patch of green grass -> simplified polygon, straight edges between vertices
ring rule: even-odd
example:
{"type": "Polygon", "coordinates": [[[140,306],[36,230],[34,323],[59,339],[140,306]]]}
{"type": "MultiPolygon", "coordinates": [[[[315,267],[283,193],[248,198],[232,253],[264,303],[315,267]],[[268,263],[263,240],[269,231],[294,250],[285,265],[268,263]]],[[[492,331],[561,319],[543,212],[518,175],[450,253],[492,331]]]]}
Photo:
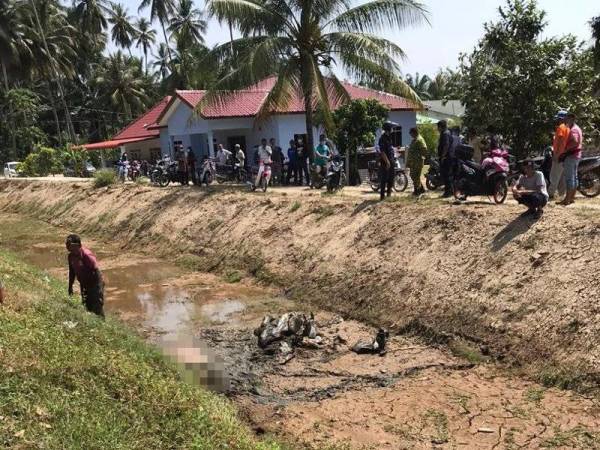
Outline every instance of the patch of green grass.
{"type": "Polygon", "coordinates": [[[243,276],[242,272],[235,270],[231,270],[226,272],[224,276],[224,280],[228,283],[237,283],[241,281],[243,277],[243,276]]]}
{"type": "Polygon", "coordinates": [[[222,397],[181,381],[177,372],[158,352],[111,318],[103,321],[84,311],[78,300],[67,298],[64,285],[18,260],[15,256],[0,249],[0,268],[8,297],[0,309],[0,417],[0,443],[2,448],[93,449],[279,449],[276,443],[258,442],[246,427],[241,424],[231,404],[222,397]]]}
{"type": "Polygon", "coordinates": [[[95,188],[99,188],[108,186],[112,185],[116,183],[117,177],[115,171],[110,169],[102,169],[97,171],[94,175],[94,180],[93,185],[95,188]]]}
{"type": "Polygon", "coordinates": [[[182,255],[175,261],[177,265],[185,269],[193,271],[197,271],[202,269],[204,264],[204,259],[196,255],[187,254],[182,255]]]}
{"type": "Polygon", "coordinates": [[[329,205],[320,205],[316,207],[314,207],[311,211],[311,213],[315,214],[318,216],[316,220],[319,221],[327,217],[331,216],[335,214],[335,209],[333,206],[329,205]]]}
{"type": "Polygon", "coordinates": [[[465,341],[460,339],[456,339],[449,343],[450,349],[454,355],[465,359],[473,364],[480,364],[487,361],[487,359],[476,346],[465,341]]]}
{"type": "Polygon", "coordinates": [[[431,437],[431,441],[439,444],[448,442],[449,438],[448,421],[447,415],[443,411],[439,411],[434,409],[428,409],[423,416],[424,419],[427,423],[432,425],[435,431],[435,432],[431,437]]]}
{"type": "Polygon", "coordinates": [[[566,430],[554,429],[554,435],[544,440],[540,443],[540,448],[576,448],[595,449],[600,448],[600,432],[596,431],[591,431],[585,427],[580,425],[570,430],[566,430]]]}
{"type": "Polygon", "coordinates": [[[292,212],[294,212],[301,208],[301,202],[297,201],[294,201],[290,207],[289,211],[292,212]]]}
{"type": "Polygon", "coordinates": [[[142,176],[136,177],[135,184],[138,185],[144,186],[149,184],[150,182],[149,178],[142,176]]]}
{"type": "Polygon", "coordinates": [[[531,387],[526,391],[524,395],[525,399],[529,401],[534,403],[539,404],[544,397],[544,392],[545,392],[543,388],[533,387],[531,387]]]}

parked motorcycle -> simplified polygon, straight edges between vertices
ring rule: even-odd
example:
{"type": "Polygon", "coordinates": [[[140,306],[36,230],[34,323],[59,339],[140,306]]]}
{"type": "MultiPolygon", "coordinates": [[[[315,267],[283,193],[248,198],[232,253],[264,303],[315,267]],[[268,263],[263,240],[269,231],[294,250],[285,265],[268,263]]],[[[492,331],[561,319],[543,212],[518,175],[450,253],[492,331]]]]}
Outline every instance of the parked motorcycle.
{"type": "Polygon", "coordinates": [[[326,183],[326,171],[327,171],[326,167],[319,166],[314,163],[310,165],[310,189],[321,189],[326,183]]]}
{"type": "Polygon", "coordinates": [[[135,182],[137,178],[139,178],[141,174],[140,169],[140,165],[139,161],[135,160],[129,165],[128,170],[128,177],[130,180],[135,182]]]}
{"type": "MultiPolygon", "coordinates": [[[[263,192],[266,192],[272,174],[271,169],[271,163],[265,163],[259,183],[260,190],[261,188],[263,192]]],[[[251,191],[256,191],[257,187],[255,184],[255,178],[249,180],[250,186],[251,191]]]]}
{"type": "Polygon", "coordinates": [[[492,197],[495,203],[500,204],[506,200],[508,189],[507,178],[509,170],[508,156],[508,152],[499,149],[493,150],[488,157],[483,160],[481,165],[476,163],[469,158],[466,152],[460,152],[458,147],[456,152],[457,158],[454,177],[454,195],[457,200],[466,200],[467,196],[482,195],[486,195],[492,197]]]}
{"type": "Polygon", "coordinates": [[[579,161],[578,171],[579,185],[578,189],[581,194],[587,197],[595,197],[600,195],[600,156],[594,156],[592,157],[584,157],[579,161]]]}
{"type": "Polygon", "coordinates": [[[199,179],[200,181],[200,185],[204,184],[209,185],[215,180],[217,172],[216,165],[216,161],[211,158],[206,158],[203,160],[201,174],[199,179]]]}
{"type": "Polygon", "coordinates": [[[244,183],[247,177],[245,169],[237,162],[233,165],[229,165],[218,166],[216,169],[216,173],[215,180],[220,184],[226,182],[231,182],[244,183]]]}
{"type": "Polygon", "coordinates": [[[444,182],[442,178],[441,173],[440,163],[438,158],[432,157],[429,161],[429,168],[425,176],[426,180],[426,186],[428,190],[434,191],[440,187],[444,186],[444,182]]]}
{"type": "Polygon", "coordinates": [[[328,167],[326,175],[326,184],[328,192],[334,192],[342,189],[346,184],[346,175],[344,169],[344,163],[342,157],[336,154],[331,161],[328,167]]]}
{"type": "MultiPolygon", "coordinates": [[[[404,168],[402,168],[398,160],[394,161],[395,169],[395,177],[393,187],[394,191],[398,192],[402,192],[407,189],[408,183],[408,178],[406,175],[404,168]]],[[[380,187],[379,174],[379,169],[380,161],[368,161],[368,173],[370,185],[374,192],[378,192],[380,187]]]]}

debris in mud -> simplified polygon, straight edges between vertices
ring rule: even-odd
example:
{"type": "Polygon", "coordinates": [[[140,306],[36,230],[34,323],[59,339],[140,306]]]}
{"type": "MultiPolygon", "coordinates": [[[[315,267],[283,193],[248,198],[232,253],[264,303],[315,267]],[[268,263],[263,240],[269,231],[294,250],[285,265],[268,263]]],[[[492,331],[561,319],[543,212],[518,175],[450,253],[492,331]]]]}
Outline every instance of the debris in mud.
{"type": "MultiPolygon", "coordinates": [[[[254,335],[258,337],[258,345],[266,354],[274,354],[278,352],[283,356],[292,354],[294,348],[302,344],[305,338],[307,346],[317,347],[322,341],[317,330],[313,313],[311,313],[308,317],[304,314],[291,312],[284,314],[278,318],[274,318],[268,315],[264,317],[259,327],[254,330],[254,335]]],[[[290,360],[284,358],[284,363],[290,360]]]]}
{"type": "Polygon", "coordinates": [[[352,351],[358,354],[380,354],[382,357],[385,353],[386,340],[389,338],[389,332],[381,327],[372,342],[359,341],[352,347],[352,351]]]}

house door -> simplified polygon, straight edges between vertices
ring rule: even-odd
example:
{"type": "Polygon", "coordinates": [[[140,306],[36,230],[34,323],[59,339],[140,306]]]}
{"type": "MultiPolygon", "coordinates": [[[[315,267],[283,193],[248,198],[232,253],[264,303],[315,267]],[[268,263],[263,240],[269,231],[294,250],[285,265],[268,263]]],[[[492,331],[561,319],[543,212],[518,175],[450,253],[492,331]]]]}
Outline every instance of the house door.
{"type": "Polygon", "coordinates": [[[228,140],[227,141],[228,149],[233,152],[234,148],[236,144],[240,145],[240,146],[245,153],[247,153],[246,142],[245,136],[231,136],[226,139],[228,140]]]}

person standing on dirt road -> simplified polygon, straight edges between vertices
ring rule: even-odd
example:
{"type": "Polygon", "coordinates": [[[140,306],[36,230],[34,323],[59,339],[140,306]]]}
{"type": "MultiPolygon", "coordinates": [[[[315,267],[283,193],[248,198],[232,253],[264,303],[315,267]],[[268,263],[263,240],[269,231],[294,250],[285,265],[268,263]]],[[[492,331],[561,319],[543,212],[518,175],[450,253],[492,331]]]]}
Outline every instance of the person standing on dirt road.
{"type": "Polygon", "coordinates": [[[565,198],[560,204],[565,206],[573,203],[575,198],[576,193],[578,186],[578,167],[582,152],[583,135],[580,128],[575,122],[576,116],[572,113],[568,113],[566,120],[566,124],[570,130],[566,146],[565,151],[561,156],[563,163],[563,169],[566,188],[567,192],[565,198]]]}
{"type": "Polygon", "coordinates": [[[197,184],[196,165],[196,157],[194,152],[191,147],[188,147],[187,152],[187,164],[188,172],[191,177],[192,182],[195,186],[197,184]]]}
{"type": "Polygon", "coordinates": [[[438,158],[440,162],[440,168],[441,174],[444,184],[444,192],[442,196],[443,198],[447,198],[453,196],[453,186],[452,173],[453,155],[451,155],[451,150],[453,138],[447,126],[447,122],[445,120],[441,120],[437,123],[437,127],[440,134],[438,144],[438,158]]]}
{"type": "Polygon", "coordinates": [[[421,175],[424,163],[424,161],[429,155],[426,143],[423,137],[419,133],[418,129],[415,127],[410,129],[409,133],[412,139],[412,140],[409,146],[407,158],[407,165],[414,188],[413,195],[417,196],[425,192],[421,180],[421,175]]]}
{"type": "Polygon", "coordinates": [[[286,180],[286,184],[289,185],[293,175],[295,185],[296,184],[301,184],[301,181],[299,181],[298,160],[298,156],[296,146],[296,142],[293,140],[289,140],[289,147],[287,152],[288,158],[288,167],[286,180]]]}
{"type": "Polygon", "coordinates": [[[257,175],[255,181],[255,186],[257,189],[260,184],[261,178],[266,165],[272,165],[272,149],[267,143],[267,139],[263,138],[259,147],[257,151],[259,162],[259,167],[257,175]]]}
{"type": "Polygon", "coordinates": [[[304,145],[302,136],[297,138],[296,146],[298,161],[299,181],[300,187],[303,183],[303,177],[306,181],[306,185],[310,187],[310,177],[308,168],[310,163],[310,150],[304,145]]]}
{"type": "Polygon", "coordinates": [[[384,200],[387,187],[387,196],[390,197],[392,191],[395,175],[395,151],[392,144],[391,133],[393,126],[389,121],[383,124],[383,133],[378,141],[380,162],[379,168],[380,200],[384,200]]]}
{"type": "Polygon", "coordinates": [[[68,289],[68,296],[73,296],[73,285],[76,278],[79,282],[83,305],[85,306],[88,311],[104,318],[104,313],[103,309],[104,301],[104,288],[102,276],[95,255],[88,249],[82,246],[80,236],[71,233],[66,240],[66,247],[68,251],[69,280],[68,289]]]}
{"type": "Polygon", "coordinates": [[[570,130],[566,123],[568,111],[560,110],[555,117],[556,124],[557,124],[553,140],[553,152],[552,165],[550,173],[550,185],[548,191],[550,200],[554,199],[556,192],[561,197],[565,194],[565,184],[563,174],[563,162],[560,160],[561,156],[565,151],[570,132],[570,130]]]}
{"type": "Polygon", "coordinates": [[[528,207],[527,213],[533,215],[537,218],[541,217],[543,212],[543,208],[547,203],[549,195],[547,191],[545,178],[542,172],[535,170],[533,161],[528,160],[524,162],[524,174],[521,175],[515,185],[512,189],[515,200],[519,203],[528,207]]]}
{"type": "Polygon", "coordinates": [[[178,153],[177,159],[178,165],[178,175],[181,185],[189,185],[188,172],[188,167],[187,158],[185,153],[182,147],[180,147],[178,153]]]}

